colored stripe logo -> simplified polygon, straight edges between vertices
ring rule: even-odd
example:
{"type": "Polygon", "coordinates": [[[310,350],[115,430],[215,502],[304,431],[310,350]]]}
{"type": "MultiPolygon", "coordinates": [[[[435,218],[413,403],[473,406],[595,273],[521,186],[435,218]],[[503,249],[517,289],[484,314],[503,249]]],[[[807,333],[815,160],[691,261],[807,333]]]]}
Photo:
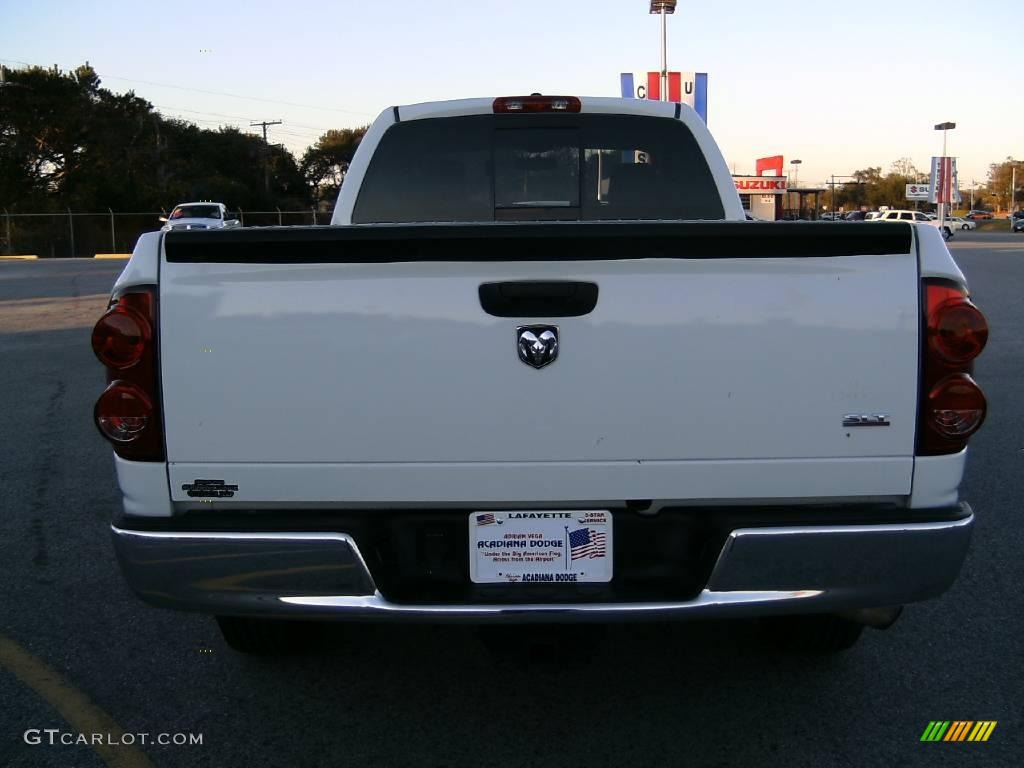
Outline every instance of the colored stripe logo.
{"type": "Polygon", "coordinates": [[[935,742],[939,741],[956,742],[969,741],[973,742],[988,741],[998,721],[930,721],[921,737],[920,742],[935,742]]]}

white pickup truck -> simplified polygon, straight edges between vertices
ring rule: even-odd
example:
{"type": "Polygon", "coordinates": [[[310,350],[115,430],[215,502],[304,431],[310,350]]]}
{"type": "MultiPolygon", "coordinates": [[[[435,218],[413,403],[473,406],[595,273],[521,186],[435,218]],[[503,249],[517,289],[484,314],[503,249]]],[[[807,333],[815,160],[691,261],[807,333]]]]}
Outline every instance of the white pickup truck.
{"type": "Polygon", "coordinates": [[[113,445],[123,504],[112,524],[115,549],[130,588],[151,605],[216,614],[228,644],[248,652],[274,651],[293,639],[289,620],[550,622],[761,616],[771,638],[805,650],[837,650],[853,645],[864,625],[888,626],[904,604],[941,595],[956,579],[968,547],[974,515],[958,494],[968,439],[985,419],[986,400],[970,374],[988,329],[938,231],[933,226],[747,222],[726,164],[702,121],[686,106],[643,100],[531,96],[421,104],[387,109],[369,129],[352,162],[330,225],[143,234],[91,339],[110,381],[94,408],[98,429],[113,445]]]}
{"type": "Polygon", "coordinates": [[[159,219],[163,224],[160,231],[228,229],[240,226],[239,219],[228,219],[228,210],[224,204],[205,201],[177,204],[168,217],[159,219]]]}

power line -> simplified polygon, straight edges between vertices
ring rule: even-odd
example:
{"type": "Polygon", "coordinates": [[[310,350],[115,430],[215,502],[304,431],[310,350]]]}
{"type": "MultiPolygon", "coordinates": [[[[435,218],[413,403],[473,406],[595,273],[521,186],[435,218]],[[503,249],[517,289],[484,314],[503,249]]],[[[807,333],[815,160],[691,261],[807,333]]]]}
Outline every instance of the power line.
{"type": "MultiPolygon", "coordinates": [[[[161,110],[165,110],[203,115],[209,115],[230,118],[243,121],[253,121],[252,117],[200,110],[187,109],[169,105],[159,105],[155,104],[154,107],[161,110]]],[[[313,131],[323,131],[332,130],[332,128],[325,126],[319,126],[297,123],[289,121],[289,128],[304,128],[313,131]]]]}
{"type": "Polygon", "coordinates": [[[252,121],[252,116],[244,116],[189,109],[166,105],[153,104],[156,109],[196,114],[209,115],[221,117],[225,117],[245,121],[252,121]]]}
{"type": "MultiPolygon", "coordinates": [[[[354,110],[275,100],[262,97],[256,97],[225,92],[193,88],[167,83],[129,78],[107,74],[100,76],[100,80],[107,79],[118,80],[174,89],[228,97],[238,99],[263,102],[324,111],[328,111],[367,116],[373,116],[372,113],[354,110]]],[[[27,66],[35,66],[27,62],[14,60],[0,59],[3,62],[21,64],[27,66]]]]}
{"type": "Polygon", "coordinates": [[[111,75],[103,75],[102,78],[125,81],[173,89],[227,97],[244,100],[256,101],[265,103],[326,111],[330,111],[363,116],[371,116],[373,114],[361,111],[284,101],[209,90],[186,87],[152,81],[134,79],[111,75]]]}
{"type": "MultiPolygon", "coordinates": [[[[311,127],[307,129],[300,128],[292,130],[294,124],[288,123],[289,129],[278,129],[276,133],[288,139],[308,145],[313,144],[322,135],[332,129],[324,128],[315,128],[311,127]]],[[[240,131],[245,135],[256,136],[260,134],[242,129],[246,126],[226,124],[224,120],[208,119],[197,117],[190,117],[186,121],[205,127],[210,126],[224,128],[233,128],[240,131]]],[[[242,116],[222,115],[226,117],[236,118],[242,120],[242,116]]],[[[157,107],[161,109],[176,109],[172,107],[157,107]]],[[[218,113],[210,113],[196,112],[200,114],[220,114],[218,113]]],[[[251,118],[243,118],[247,123],[251,118]]],[[[195,112],[194,110],[182,110],[195,112]]]]}

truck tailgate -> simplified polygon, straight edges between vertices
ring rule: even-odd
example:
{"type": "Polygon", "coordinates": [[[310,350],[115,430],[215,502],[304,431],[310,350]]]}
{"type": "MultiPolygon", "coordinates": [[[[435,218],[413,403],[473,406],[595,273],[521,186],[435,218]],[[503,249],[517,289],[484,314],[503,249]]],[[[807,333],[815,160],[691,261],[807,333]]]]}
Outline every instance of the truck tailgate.
{"type": "MultiPolygon", "coordinates": [[[[648,497],[707,498],[736,483],[732,497],[814,496],[815,473],[849,477],[830,491],[874,495],[909,493],[913,463],[919,354],[919,288],[912,229],[900,226],[735,223],[591,223],[290,228],[167,235],[160,270],[160,350],[167,448],[174,499],[188,499],[184,486],[200,478],[248,478],[237,498],[295,501],[381,499],[350,478],[425,478],[433,467],[484,470],[490,488],[502,466],[517,467],[523,499],[648,497]],[[597,284],[597,306],[579,316],[494,316],[481,305],[480,285],[522,281],[575,281],[597,284]],[[519,359],[517,328],[537,323],[557,327],[558,358],[539,370],[519,359]],[[886,414],[888,427],[843,427],[846,414],[886,414]],[[557,488],[558,474],[538,470],[548,464],[577,484],[572,491],[557,488]],[[593,494],[581,496],[583,467],[593,467],[593,494]],[[646,463],[665,468],[656,481],[641,471],[646,463]]],[[[384,497],[427,502],[481,497],[451,483],[459,475],[440,472],[384,497]]],[[[495,500],[511,499],[506,487],[493,490],[495,500]]]]}

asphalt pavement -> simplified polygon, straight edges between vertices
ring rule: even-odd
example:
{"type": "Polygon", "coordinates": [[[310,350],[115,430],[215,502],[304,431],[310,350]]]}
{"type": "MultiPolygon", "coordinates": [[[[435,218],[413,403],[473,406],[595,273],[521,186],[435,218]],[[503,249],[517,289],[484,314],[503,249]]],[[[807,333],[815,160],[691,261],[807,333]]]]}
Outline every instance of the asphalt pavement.
{"type": "Polygon", "coordinates": [[[867,631],[857,647],[837,657],[812,659],[764,649],[752,621],[509,629],[510,646],[496,652],[475,627],[336,625],[303,657],[263,660],[238,655],[224,645],[211,618],[148,608],[123,585],[110,545],[108,522],[119,501],[110,453],[91,422],[92,403],[103,387],[103,374],[89,347],[89,331],[123,262],[75,260],[0,263],[0,561],[0,766],[253,766],[671,766],[1018,766],[1024,755],[1024,599],[1024,508],[1024,234],[958,233],[950,245],[990,323],[992,338],[974,373],[990,399],[988,422],[973,440],[963,493],[978,514],[975,535],[962,575],[952,590],[940,599],[910,606],[890,631],[867,631]],[[921,743],[921,735],[932,720],[995,720],[997,725],[986,743],[921,743]],[[102,727],[135,736],[131,750],[60,744],[60,736],[102,727]],[[140,744],[143,732],[149,742],[161,734],[201,735],[202,745],[140,744]],[[54,746],[43,729],[58,729],[54,746]]]}

